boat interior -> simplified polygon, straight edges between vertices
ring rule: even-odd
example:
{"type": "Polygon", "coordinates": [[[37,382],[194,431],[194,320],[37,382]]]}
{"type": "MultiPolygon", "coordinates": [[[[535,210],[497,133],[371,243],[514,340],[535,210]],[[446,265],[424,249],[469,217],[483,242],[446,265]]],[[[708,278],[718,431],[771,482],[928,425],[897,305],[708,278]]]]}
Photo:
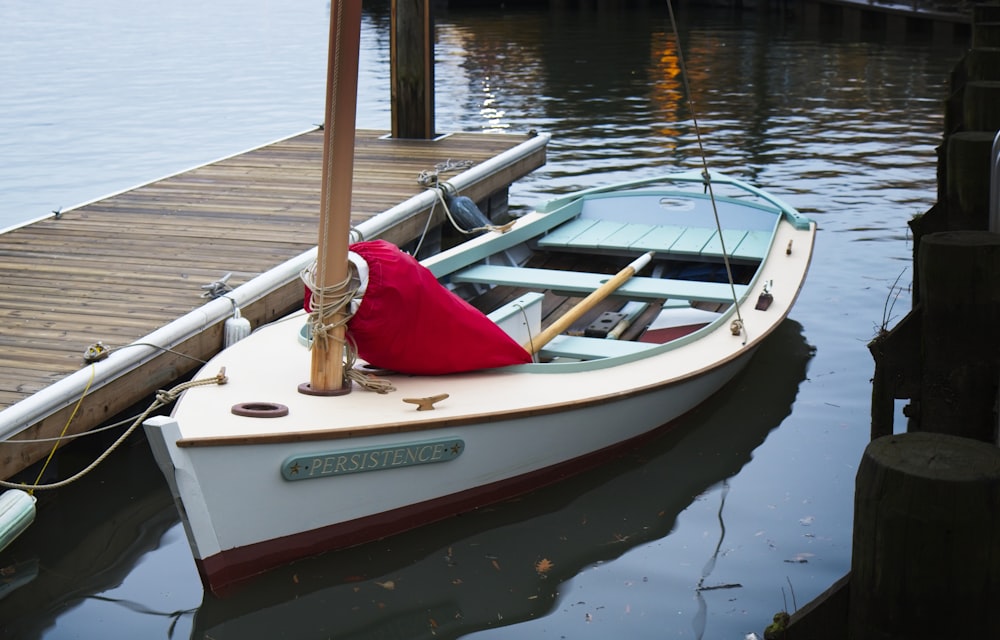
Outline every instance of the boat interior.
{"type": "MultiPolygon", "coordinates": [[[[538,361],[563,360],[588,360],[626,354],[682,338],[709,324],[732,305],[733,290],[729,285],[726,266],[721,260],[658,258],[654,255],[652,261],[627,284],[588,310],[562,334],[539,351],[538,361]]],[[[574,250],[535,251],[522,268],[477,264],[452,277],[452,282],[470,303],[496,322],[521,344],[529,344],[533,335],[547,328],[581,302],[588,294],[628,265],[637,256],[624,253],[596,255],[574,250]]],[[[730,264],[737,296],[743,292],[755,273],[757,264],[742,261],[730,264]]]]}
{"type": "Polygon", "coordinates": [[[582,301],[642,255],[651,252],[652,260],[605,298],[588,309],[537,350],[536,362],[594,360],[636,353],[686,337],[718,319],[744,295],[770,248],[780,212],[771,203],[758,204],[721,196],[713,201],[703,193],[640,191],[623,198],[610,194],[598,194],[556,205],[545,213],[556,223],[520,243],[504,243],[499,252],[483,252],[481,259],[434,265],[446,285],[494,321],[531,352],[533,338],[560,320],[582,301]]]}

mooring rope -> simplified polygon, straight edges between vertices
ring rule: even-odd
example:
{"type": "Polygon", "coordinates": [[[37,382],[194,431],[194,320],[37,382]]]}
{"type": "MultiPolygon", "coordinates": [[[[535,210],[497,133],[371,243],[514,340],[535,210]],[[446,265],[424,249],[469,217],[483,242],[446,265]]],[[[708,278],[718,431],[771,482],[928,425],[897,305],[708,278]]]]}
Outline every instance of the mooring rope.
{"type": "Polygon", "coordinates": [[[436,189],[438,200],[444,209],[446,216],[454,228],[459,232],[465,235],[470,235],[485,232],[505,232],[513,225],[515,221],[508,222],[502,225],[489,224],[467,229],[463,228],[455,218],[447,204],[446,195],[458,196],[458,190],[452,185],[446,181],[439,183],[436,189]]]}
{"type": "Polygon", "coordinates": [[[462,233],[467,235],[490,229],[486,228],[467,230],[458,225],[447,205],[445,197],[449,190],[452,195],[457,195],[457,190],[450,183],[441,180],[441,174],[467,169],[475,164],[472,160],[464,160],[458,161],[450,159],[435,165],[432,169],[421,171],[417,177],[417,183],[422,186],[435,191],[436,197],[429,210],[425,224],[412,255],[418,256],[431,225],[438,202],[444,207],[446,217],[455,229],[462,233]]]}
{"type": "Polygon", "coordinates": [[[731,326],[733,335],[744,335],[744,345],[747,341],[744,323],[740,311],[730,262],[723,235],[718,211],[710,176],[707,159],[697,116],[697,111],[688,80],[688,74],[672,5],[672,0],[666,0],[674,37],[676,43],[678,60],[685,92],[697,140],[702,168],[703,183],[711,203],[718,233],[722,256],[726,271],[736,316],[731,326]]]}
{"type": "Polygon", "coordinates": [[[421,186],[430,187],[436,186],[440,180],[440,174],[468,168],[476,164],[470,160],[456,161],[450,159],[436,164],[433,169],[421,171],[418,176],[417,181],[421,186]]]}
{"type": "MultiPolygon", "coordinates": [[[[132,425],[124,432],[97,458],[88,466],[70,477],[58,482],[47,484],[39,484],[45,469],[58,447],[58,440],[38,476],[33,484],[16,483],[5,481],[0,481],[0,487],[11,489],[25,490],[30,494],[37,490],[48,490],[62,488],[82,478],[95,469],[133,433],[152,412],[175,401],[178,396],[186,389],[213,384],[224,384],[228,381],[224,368],[216,376],[209,378],[194,380],[179,384],[168,391],[157,391],[153,403],[135,419],[132,425]]],[[[86,389],[74,409],[73,416],[86,394],[86,389]]],[[[63,436],[73,418],[72,414],[63,431],[63,436]]]]}

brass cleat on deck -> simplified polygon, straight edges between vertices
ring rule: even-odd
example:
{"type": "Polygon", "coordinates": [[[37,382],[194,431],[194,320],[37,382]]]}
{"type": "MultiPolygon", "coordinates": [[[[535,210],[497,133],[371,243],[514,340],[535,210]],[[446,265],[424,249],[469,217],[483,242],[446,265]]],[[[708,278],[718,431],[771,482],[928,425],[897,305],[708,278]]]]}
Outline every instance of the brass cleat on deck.
{"type": "Polygon", "coordinates": [[[409,403],[418,405],[417,410],[419,411],[434,410],[434,403],[441,401],[449,397],[449,394],[445,393],[421,398],[403,398],[403,401],[409,403]]]}

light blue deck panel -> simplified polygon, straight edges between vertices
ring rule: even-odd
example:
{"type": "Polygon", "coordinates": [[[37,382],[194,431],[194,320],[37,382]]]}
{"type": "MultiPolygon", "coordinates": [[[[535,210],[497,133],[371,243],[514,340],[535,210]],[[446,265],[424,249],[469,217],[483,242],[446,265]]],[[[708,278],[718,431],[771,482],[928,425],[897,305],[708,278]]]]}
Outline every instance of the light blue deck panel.
{"type": "MultiPolygon", "coordinates": [[[[653,225],[637,223],[623,223],[579,217],[559,227],[537,241],[540,247],[578,250],[597,249],[641,252],[652,251],[665,256],[670,254],[718,259],[723,258],[723,247],[716,229],[705,227],[685,227],[673,225],[653,225]]],[[[766,255],[771,239],[771,232],[728,229],[723,232],[724,247],[730,257],[743,260],[762,260],[766,255]]]]}

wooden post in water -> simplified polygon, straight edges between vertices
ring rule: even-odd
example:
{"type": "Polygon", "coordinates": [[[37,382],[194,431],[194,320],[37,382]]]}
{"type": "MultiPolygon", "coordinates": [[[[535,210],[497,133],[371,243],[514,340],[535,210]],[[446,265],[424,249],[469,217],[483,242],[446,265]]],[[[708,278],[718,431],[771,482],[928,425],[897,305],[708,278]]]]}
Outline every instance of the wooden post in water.
{"type": "Polygon", "coordinates": [[[978,231],[953,231],[930,234],[923,238],[918,255],[918,267],[921,295],[921,335],[922,371],[919,395],[919,419],[915,429],[953,434],[993,443],[997,441],[995,409],[1000,377],[1000,285],[1000,234],[978,231]]]}
{"type": "Polygon", "coordinates": [[[995,132],[979,131],[964,131],[950,135],[946,142],[946,159],[944,193],[947,204],[947,229],[988,229],[990,180],[990,157],[995,132]]]}
{"type": "Polygon", "coordinates": [[[1000,638],[1000,552],[1000,467],[1000,449],[988,443],[937,433],[909,433],[882,437],[870,443],[863,455],[857,475],[847,637],[851,640],[920,640],[1000,638]]]}
{"type": "MultiPolygon", "coordinates": [[[[324,137],[320,219],[316,275],[317,291],[347,282],[348,272],[347,248],[349,235],[352,197],[361,14],[361,0],[332,0],[331,5],[331,18],[324,137]]],[[[341,325],[334,328],[326,339],[314,339],[313,345],[309,392],[316,394],[337,394],[350,390],[350,384],[345,384],[344,365],[345,326],[341,325]]],[[[326,325],[342,321],[342,314],[338,312],[331,318],[319,318],[326,325]]]]}
{"type": "Polygon", "coordinates": [[[404,138],[429,139],[435,137],[434,110],[434,33],[431,9],[432,0],[392,0],[391,7],[390,47],[391,89],[391,132],[393,137],[404,138]]]}

